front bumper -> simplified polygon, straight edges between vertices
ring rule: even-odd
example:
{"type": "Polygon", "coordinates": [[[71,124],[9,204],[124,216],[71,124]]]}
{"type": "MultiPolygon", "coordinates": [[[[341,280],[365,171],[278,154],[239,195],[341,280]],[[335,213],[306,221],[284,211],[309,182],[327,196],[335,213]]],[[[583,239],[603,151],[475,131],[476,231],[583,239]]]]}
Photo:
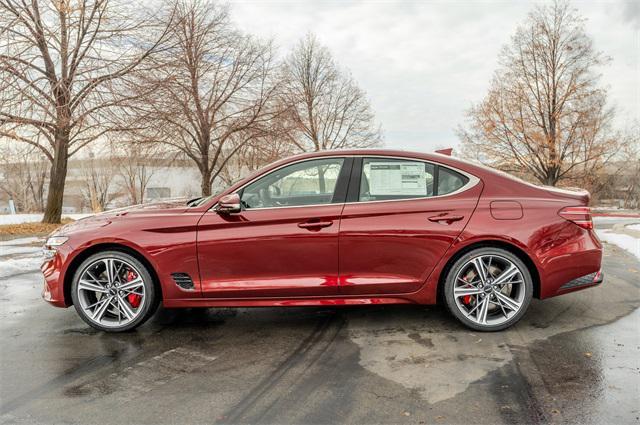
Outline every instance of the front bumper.
{"type": "Polygon", "coordinates": [[[44,278],[44,284],[42,294],[42,298],[49,303],[57,307],[70,307],[71,301],[65,296],[64,279],[67,264],[66,260],[72,249],[65,244],[55,249],[51,249],[45,248],[45,259],[41,267],[44,278]]]}

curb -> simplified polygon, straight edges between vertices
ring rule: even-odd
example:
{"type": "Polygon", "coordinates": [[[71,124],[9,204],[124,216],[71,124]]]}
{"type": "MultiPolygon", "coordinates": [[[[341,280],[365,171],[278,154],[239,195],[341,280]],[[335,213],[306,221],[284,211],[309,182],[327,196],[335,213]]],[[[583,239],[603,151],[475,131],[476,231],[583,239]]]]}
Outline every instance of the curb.
{"type": "Polygon", "coordinates": [[[606,217],[627,218],[635,218],[640,219],[640,214],[628,213],[593,213],[592,211],[592,217],[606,217]]]}

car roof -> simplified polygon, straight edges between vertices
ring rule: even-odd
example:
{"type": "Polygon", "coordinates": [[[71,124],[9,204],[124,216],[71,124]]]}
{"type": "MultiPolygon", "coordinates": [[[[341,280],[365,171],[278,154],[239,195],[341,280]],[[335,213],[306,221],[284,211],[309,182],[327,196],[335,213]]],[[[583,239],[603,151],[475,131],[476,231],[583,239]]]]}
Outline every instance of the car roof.
{"type": "Polygon", "coordinates": [[[322,156],[345,155],[383,155],[406,156],[422,156],[426,155],[429,156],[433,155],[440,156],[445,156],[440,154],[431,154],[423,152],[395,149],[371,148],[361,148],[357,149],[335,149],[301,153],[294,156],[322,156]]]}
{"type": "Polygon", "coordinates": [[[338,149],[334,150],[328,150],[302,153],[284,158],[267,165],[238,182],[222,193],[228,193],[245,184],[256,177],[272,170],[300,160],[326,157],[345,156],[380,156],[404,158],[421,160],[433,162],[447,166],[472,175],[482,180],[484,178],[488,176],[495,176],[499,178],[503,178],[489,168],[450,156],[437,153],[431,153],[402,150],[384,149],[338,149]]]}
{"type": "Polygon", "coordinates": [[[449,156],[436,153],[430,153],[414,151],[393,149],[381,149],[341,149],[327,150],[312,152],[306,152],[287,157],[283,161],[288,161],[305,158],[310,158],[328,156],[338,156],[342,155],[349,156],[365,156],[369,155],[374,156],[392,156],[412,158],[416,158],[435,161],[440,161],[453,158],[449,156]]]}
{"type": "Polygon", "coordinates": [[[412,158],[435,162],[450,166],[480,177],[490,173],[494,175],[498,175],[492,169],[458,158],[438,153],[431,153],[405,150],[389,149],[340,149],[303,153],[288,157],[278,162],[280,164],[301,159],[322,157],[327,156],[339,156],[343,155],[348,156],[384,156],[393,157],[412,158]]]}

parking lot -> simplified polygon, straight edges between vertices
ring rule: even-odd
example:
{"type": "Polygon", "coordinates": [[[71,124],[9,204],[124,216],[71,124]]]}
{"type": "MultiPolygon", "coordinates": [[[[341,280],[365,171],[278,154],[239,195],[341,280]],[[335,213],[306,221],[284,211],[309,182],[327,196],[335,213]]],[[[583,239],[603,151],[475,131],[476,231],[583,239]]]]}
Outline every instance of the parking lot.
{"type": "MultiPolygon", "coordinates": [[[[496,333],[474,333],[461,326],[440,307],[404,306],[324,308],[282,308],[161,310],[135,333],[107,334],[92,330],[70,309],[53,309],[40,299],[41,277],[36,268],[13,267],[31,250],[4,244],[5,261],[0,263],[0,356],[0,421],[6,423],[339,423],[539,423],[640,423],[640,262],[630,253],[607,243],[604,261],[605,283],[599,287],[543,301],[534,300],[524,320],[509,330],[496,333]]],[[[614,220],[599,226],[612,227],[614,220]]]]}

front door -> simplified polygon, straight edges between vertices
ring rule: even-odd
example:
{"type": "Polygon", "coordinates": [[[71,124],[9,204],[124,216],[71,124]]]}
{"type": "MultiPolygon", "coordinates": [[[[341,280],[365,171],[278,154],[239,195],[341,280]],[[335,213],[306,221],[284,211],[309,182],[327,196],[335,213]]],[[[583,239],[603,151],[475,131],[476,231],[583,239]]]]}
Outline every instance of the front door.
{"type": "Polygon", "coordinates": [[[282,167],[260,177],[237,192],[241,195],[242,211],[236,214],[218,214],[212,210],[205,214],[198,226],[198,256],[204,297],[227,298],[297,297],[333,295],[338,294],[338,233],[352,159],[340,157],[329,157],[298,162],[282,167]]]}
{"type": "Polygon", "coordinates": [[[345,295],[371,295],[409,293],[419,290],[435,266],[462,230],[476,207],[482,186],[475,177],[467,176],[440,165],[412,159],[402,159],[379,157],[367,157],[354,164],[348,202],[343,211],[340,232],[340,277],[341,293],[345,295]]]}

